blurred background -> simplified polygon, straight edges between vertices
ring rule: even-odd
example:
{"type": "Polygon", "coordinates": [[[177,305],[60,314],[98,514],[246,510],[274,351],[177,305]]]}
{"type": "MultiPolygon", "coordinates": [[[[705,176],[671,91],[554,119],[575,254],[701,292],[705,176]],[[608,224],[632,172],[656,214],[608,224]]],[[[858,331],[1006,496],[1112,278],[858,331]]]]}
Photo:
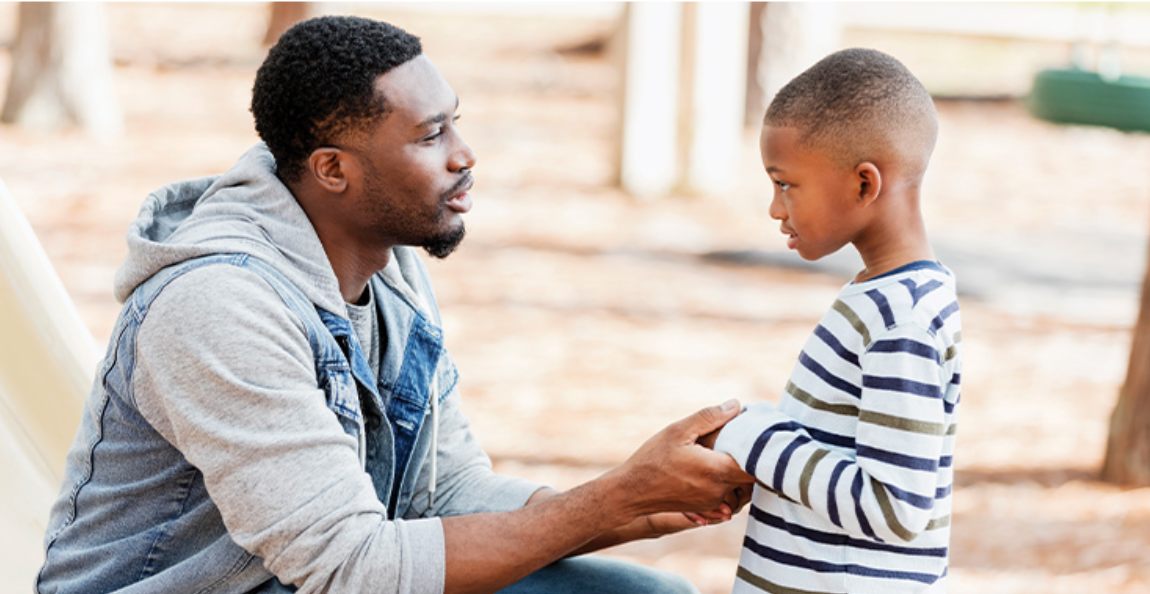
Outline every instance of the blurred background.
{"type": "MultiPolygon", "coordinates": [[[[886,51],[904,62],[936,97],[941,133],[925,185],[925,216],[937,253],[958,275],[965,330],[964,393],[956,468],[950,587],[951,593],[1129,593],[1150,591],[1150,487],[1150,409],[1150,399],[1129,388],[1113,432],[1110,419],[1125,385],[1144,388],[1150,359],[1132,358],[1150,226],[1150,135],[1137,131],[1150,103],[1120,106],[1089,99],[1086,115],[1045,121],[1031,93],[1039,71],[1077,69],[1139,96],[1150,70],[1150,6],[1112,3],[478,3],[342,3],[293,5],[105,3],[28,6],[0,2],[0,86],[5,103],[0,130],[0,176],[36,235],[82,323],[102,353],[119,308],[111,293],[113,274],[126,252],[124,234],[146,194],[172,181],[224,172],[257,139],[248,108],[252,80],[269,44],[292,20],[315,14],[356,14],[385,20],[413,32],[461,98],[462,132],[479,156],[468,240],[448,260],[431,262],[450,349],[462,373],[464,404],[498,470],[569,488],[625,460],[646,438],[677,418],[726,399],[776,400],[807,334],[860,264],[850,252],[811,264],[788,252],[767,210],[771,189],[758,158],[758,123],[772,94],[785,82],[832,50],[863,46],[886,51]],[[1102,470],[1110,441],[1112,459],[1132,459],[1134,471],[1102,470]],[[1104,126],[1079,125],[1120,111],[1123,117],[1104,126]]],[[[707,594],[728,592],[733,581],[745,519],[605,553],[681,573],[707,594]]],[[[0,591],[27,592],[36,569],[49,496],[0,477],[0,503],[23,512],[0,526],[21,538],[0,538],[0,591]]],[[[36,432],[21,423],[21,397],[0,385],[9,432],[36,432]]],[[[82,394],[51,414],[70,439],[82,394]]]]}

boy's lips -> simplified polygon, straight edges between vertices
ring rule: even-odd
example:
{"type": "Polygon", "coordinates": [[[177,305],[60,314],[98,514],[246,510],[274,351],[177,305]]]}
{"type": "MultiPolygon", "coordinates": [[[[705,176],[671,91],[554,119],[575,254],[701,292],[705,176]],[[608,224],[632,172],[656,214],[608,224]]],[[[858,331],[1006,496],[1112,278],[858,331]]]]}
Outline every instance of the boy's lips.
{"type": "Polygon", "coordinates": [[[780,227],[780,232],[787,236],[787,247],[792,250],[796,248],[798,243],[799,239],[798,235],[793,231],[784,227],[780,227]]]}

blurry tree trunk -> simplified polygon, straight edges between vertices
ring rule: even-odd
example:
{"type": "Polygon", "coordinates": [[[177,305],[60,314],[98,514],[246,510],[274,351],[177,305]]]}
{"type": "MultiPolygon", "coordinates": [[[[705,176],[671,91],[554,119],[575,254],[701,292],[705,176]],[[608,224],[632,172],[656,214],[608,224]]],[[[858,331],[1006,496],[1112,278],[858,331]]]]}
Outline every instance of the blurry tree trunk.
{"type": "Polygon", "coordinates": [[[312,2],[271,2],[271,13],[263,42],[265,46],[273,45],[283,33],[293,25],[314,15],[315,8],[312,2]]]}
{"type": "Polygon", "coordinates": [[[1125,486],[1150,486],[1150,263],[1142,287],[1140,312],[1134,333],[1126,379],[1111,417],[1107,450],[1102,472],[1103,480],[1125,486]]]}
{"type": "Polygon", "coordinates": [[[0,121],[34,129],[53,129],[68,125],[78,125],[99,136],[116,136],[122,131],[123,124],[112,81],[112,63],[102,3],[39,3],[23,2],[19,4],[17,32],[12,52],[12,69],[0,121]]]}

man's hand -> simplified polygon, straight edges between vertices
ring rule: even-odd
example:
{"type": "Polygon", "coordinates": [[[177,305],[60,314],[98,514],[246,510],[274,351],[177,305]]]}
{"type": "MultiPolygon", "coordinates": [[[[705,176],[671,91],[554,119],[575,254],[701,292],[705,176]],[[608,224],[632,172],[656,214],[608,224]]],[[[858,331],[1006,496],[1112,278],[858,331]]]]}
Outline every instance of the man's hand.
{"type": "Polygon", "coordinates": [[[637,517],[667,511],[693,512],[700,515],[722,511],[720,507],[726,503],[727,509],[721,515],[728,518],[737,507],[738,497],[730,496],[736,487],[753,484],[754,478],[745,473],[729,455],[714,452],[697,443],[701,437],[716,431],[739,413],[739,403],[735,400],[731,400],[720,406],[709,407],[670,425],[647,441],[621,466],[610,473],[616,474],[625,488],[635,494],[630,502],[637,517]]]}
{"type": "Polygon", "coordinates": [[[739,508],[753,481],[729,455],[712,451],[697,443],[699,438],[718,429],[739,413],[739,402],[732,400],[720,406],[708,407],[665,428],[642,445],[625,463],[592,481],[561,494],[542,489],[532,497],[529,505],[512,512],[464,515],[441,518],[446,551],[446,569],[444,590],[447,594],[493,592],[562,557],[591,551],[640,538],[649,538],[680,531],[697,524],[686,512],[724,520],[739,508]]]}

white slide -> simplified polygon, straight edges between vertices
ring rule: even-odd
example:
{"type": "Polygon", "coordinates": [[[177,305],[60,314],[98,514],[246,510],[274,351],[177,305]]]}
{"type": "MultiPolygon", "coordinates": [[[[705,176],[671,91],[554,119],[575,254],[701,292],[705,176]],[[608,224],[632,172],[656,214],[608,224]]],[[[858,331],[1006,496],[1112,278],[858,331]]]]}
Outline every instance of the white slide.
{"type": "Polygon", "coordinates": [[[28,222],[5,185],[0,180],[0,592],[30,592],[43,557],[43,540],[49,509],[60,487],[66,452],[71,443],[80,418],[83,401],[91,385],[99,351],[28,222]]]}

